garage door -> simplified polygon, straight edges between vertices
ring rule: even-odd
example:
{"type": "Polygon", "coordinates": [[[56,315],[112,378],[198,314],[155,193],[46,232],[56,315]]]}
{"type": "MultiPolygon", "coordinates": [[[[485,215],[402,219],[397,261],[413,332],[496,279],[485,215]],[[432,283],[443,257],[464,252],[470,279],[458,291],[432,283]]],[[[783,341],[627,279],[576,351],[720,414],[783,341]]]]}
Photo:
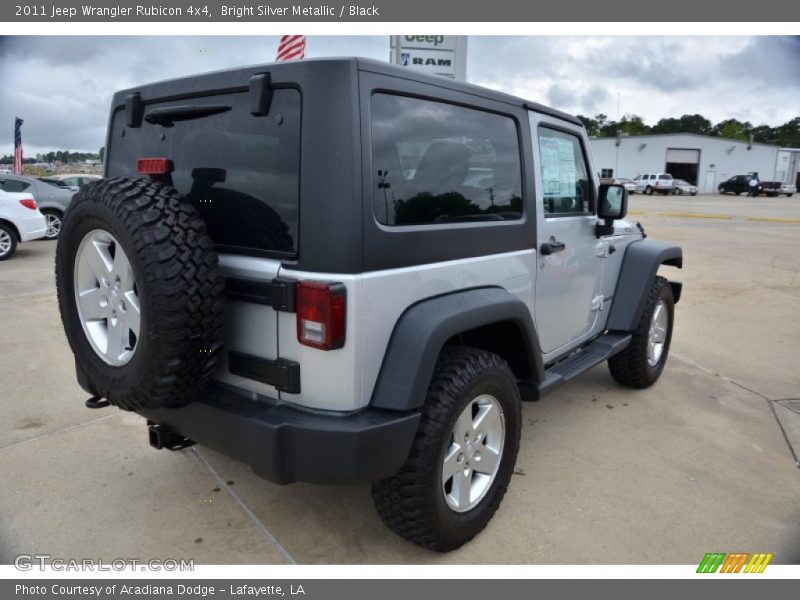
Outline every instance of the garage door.
{"type": "Polygon", "coordinates": [[[668,149],[666,163],[689,164],[699,164],[700,151],[697,149],[668,149]]]}

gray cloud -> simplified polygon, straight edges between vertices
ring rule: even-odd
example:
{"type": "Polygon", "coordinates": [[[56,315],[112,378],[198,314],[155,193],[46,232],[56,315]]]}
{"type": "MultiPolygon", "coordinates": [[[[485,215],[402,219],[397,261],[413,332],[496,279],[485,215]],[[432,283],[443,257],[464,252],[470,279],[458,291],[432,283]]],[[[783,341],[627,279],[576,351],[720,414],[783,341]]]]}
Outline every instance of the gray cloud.
{"type": "MultiPolygon", "coordinates": [[[[784,88],[793,89],[800,93],[800,35],[791,37],[763,37],[753,38],[739,51],[724,57],[720,62],[720,71],[723,75],[737,78],[767,89],[784,88]]],[[[796,103],[800,107],[800,94],[794,98],[796,103]]]]}
{"type": "MultiPolygon", "coordinates": [[[[701,112],[713,121],[734,117],[756,123],[780,124],[797,115],[800,102],[800,37],[558,37],[470,36],[467,80],[576,113],[617,115],[617,97],[619,93],[622,113],[640,114],[650,124],[662,117],[701,112]]],[[[278,36],[195,36],[128,37],[82,36],[54,37],[32,36],[28,37],[0,37],[0,154],[11,153],[13,116],[18,115],[26,120],[23,130],[27,154],[60,149],[95,151],[103,145],[110,98],[114,91],[144,83],[201,72],[272,61],[277,48],[278,36]]],[[[357,55],[382,60],[389,58],[388,36],[309,36],[308,57],[357,55]]]]}

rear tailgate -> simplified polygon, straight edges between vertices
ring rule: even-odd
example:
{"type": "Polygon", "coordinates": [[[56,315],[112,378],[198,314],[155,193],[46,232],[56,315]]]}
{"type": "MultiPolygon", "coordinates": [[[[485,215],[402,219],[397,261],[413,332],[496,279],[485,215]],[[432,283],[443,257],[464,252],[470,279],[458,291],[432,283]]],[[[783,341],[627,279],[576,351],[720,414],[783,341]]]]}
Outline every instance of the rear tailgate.
{"type": "Polygon", "coordinates": [[[221,382],[278,399],[278,392],[270,377],[252,376],[250,358],[256,358],[260,367],[280,357],[276,309],[259,296],[277,275],[283,259],[296,257],[298,244],[300,137],[301,98],[297,89],[274,89],[268,114],[260,116],[251,115],[251,98],[246,88],[239,91],[226,90],[209,95],[177,95],[172,87],[169,98],[161,99],[150,87],[140,123],[130,127],[128,110],[119,110],[112,114],[107,147],[107,177],[137,177],[137,160],[143,158],[167,158],[174,164],[170,182],[199,210],[220,253],[220,267],[232,292],[228,294],[224,357],[214,378],[221,382]]]}
{"type": "Polygon", "coordinates": [[[672,177],[668,175],[659,175],[656,181],[656,187],[659,189],[672,189],[674,186],[674,181],[672,177]]]}

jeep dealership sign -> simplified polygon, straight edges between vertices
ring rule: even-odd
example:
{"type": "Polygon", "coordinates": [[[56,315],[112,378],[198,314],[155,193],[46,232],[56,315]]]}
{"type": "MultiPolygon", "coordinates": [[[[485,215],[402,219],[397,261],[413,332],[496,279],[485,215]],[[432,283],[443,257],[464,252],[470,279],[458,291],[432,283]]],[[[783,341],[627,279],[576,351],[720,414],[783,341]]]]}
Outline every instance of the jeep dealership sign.
{"type": "Polygon", "coordinates": [[[467,36],[423,35],[406,35],[402,36],[390,36],[390,61],[398,62],[395,51],[395,39],[400,39],[400,49],[399,64],[404,67],[409,67],[425,71],[429,73],[454,78],[462,81],[466,81],[467,36]]]}

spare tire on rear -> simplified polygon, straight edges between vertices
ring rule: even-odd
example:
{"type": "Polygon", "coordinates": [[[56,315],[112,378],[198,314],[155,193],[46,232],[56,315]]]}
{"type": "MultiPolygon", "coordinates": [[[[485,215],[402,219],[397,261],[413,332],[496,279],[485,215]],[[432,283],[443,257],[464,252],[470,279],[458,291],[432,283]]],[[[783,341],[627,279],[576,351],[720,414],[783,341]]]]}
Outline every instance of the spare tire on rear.
{"type": "Polygon", "coordinates": [[[64,217],[56,254],[56,278],[59,307],[66,334],[75,358],[80,383],[89,392],[125,410],[183,405],[193,400],[206,384],[218,360],[221,348],[224,312],[224,281],[218,269],[218,258],[206,227],[196,210],[173,186],[144,179],[116,178],[88,184],[77,193],[64,217]]]}

